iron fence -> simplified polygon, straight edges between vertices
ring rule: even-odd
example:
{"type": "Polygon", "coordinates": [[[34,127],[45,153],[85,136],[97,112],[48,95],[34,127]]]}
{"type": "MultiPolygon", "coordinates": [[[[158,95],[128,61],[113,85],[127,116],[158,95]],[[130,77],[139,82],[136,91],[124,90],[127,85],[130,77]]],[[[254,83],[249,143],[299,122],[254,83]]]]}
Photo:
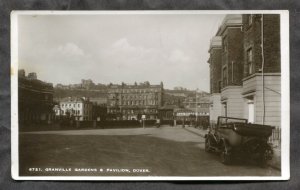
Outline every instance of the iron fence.
{"type": "Polygon", "coordinates": [[[281,128],[277,127],[272,130],[272,134],[269,138],[269,142],[272,143],[273,146],[276,147],[280,147],[281,143],[281,128]]]}

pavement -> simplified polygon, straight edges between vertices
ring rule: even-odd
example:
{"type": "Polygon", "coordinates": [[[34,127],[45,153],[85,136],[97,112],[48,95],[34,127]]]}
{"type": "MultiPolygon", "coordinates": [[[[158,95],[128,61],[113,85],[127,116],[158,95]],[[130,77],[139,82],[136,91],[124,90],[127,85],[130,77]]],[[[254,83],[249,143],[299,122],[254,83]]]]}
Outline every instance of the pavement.
{"type": "Polygon", "coordinates": [[[179,142],[194,142],[199,143],[199,142],[203,143],[204,139],[203,138],[199,138],[201,131],[197,131],[196,135],[192,135],[189,133],[182,133],[183,128],[179,126],[173,127],[171,127],[167,125],[162,125],[162,126],[158,128],[154,127],[148,128],[131,128],[121,129],[123,128],[115,129],[95,129],[85,130],[87,129],[81,130],[69,130],[47,131],[40,131],[22,132],[19,134],[42,134],[65,135],[100,135],[109,136],[114,135],[127,136],[144,135],[156,137],[168,140],[171,140],[179,142]]]}

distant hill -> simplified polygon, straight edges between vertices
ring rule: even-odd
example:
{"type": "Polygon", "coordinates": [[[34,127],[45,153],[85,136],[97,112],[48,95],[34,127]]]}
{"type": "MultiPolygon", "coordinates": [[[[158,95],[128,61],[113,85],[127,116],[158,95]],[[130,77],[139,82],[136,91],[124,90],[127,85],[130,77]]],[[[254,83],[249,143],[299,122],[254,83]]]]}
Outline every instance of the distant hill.
{"type": "MultiPolygon", "coordinates": [[[[95,102],[99,104],[106,104],[107,92],[107,88],[97,89],[92,89],[74,88],[70,89],[54,87],[54,101],[55,101],[59,102],[62,98],[69,97],[87,97],[93,102],[95,102]]],[[[182,106],[183,101],[188,97],[192,97],[195,96],[196,91],[184,89],[176,90],[164,89],[164,105],[173,105],[182,106]]],[[[198,94],[207,95],[208,95],[208,93],[203,91],[198,91],[198,94]]]]}
{"type": "MultiPolygon", "coordinates": [[[[182,89],[180,90],[174,89],[176,90],[164,89],[166,95],[167,94],[175,96],[180,96],[184,97],[195,96],[196,91],[194,90],[183,89],[182,91],[182,89]]],[[[210,94],[204,91],[198,90],[199,91],[196,93],[200,94],[207,95],[210,94]]]]}
{"type": "Polygon", "coordinates": [[[106,103],[107,91],[108,90],[95,90],[77,89],[66,89],[54,88],[54,101],[58,101],[63,98],[68,97],[86,97],[90,98],[91,101],[96,102],[99,104],[103,104],[106,103]]]}

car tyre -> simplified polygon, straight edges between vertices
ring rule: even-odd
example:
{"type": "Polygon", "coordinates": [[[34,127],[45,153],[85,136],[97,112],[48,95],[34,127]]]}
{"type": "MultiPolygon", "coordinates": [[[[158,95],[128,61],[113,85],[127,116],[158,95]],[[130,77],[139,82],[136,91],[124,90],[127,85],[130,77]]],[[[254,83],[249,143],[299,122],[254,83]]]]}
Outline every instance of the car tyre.
{"type": "Polygon", "coordinates": [[[205,152],[211,152],[211,141],[209,137],[208,136],[205,140],[205,152]]]}

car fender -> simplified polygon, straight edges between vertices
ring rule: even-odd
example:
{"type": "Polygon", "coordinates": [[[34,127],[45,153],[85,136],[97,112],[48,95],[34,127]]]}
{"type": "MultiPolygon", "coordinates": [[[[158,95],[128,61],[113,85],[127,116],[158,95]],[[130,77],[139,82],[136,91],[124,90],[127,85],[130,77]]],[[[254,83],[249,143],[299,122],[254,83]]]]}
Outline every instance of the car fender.
{"type": "Polygon", "coordinates": [[[221,144],[219,144],[221,148],[223,145],[226,152],[227,152],[231,151],[232,147],[230,146],[228,142],[225,138],[221,138],[219,143],[221,144]]]}

